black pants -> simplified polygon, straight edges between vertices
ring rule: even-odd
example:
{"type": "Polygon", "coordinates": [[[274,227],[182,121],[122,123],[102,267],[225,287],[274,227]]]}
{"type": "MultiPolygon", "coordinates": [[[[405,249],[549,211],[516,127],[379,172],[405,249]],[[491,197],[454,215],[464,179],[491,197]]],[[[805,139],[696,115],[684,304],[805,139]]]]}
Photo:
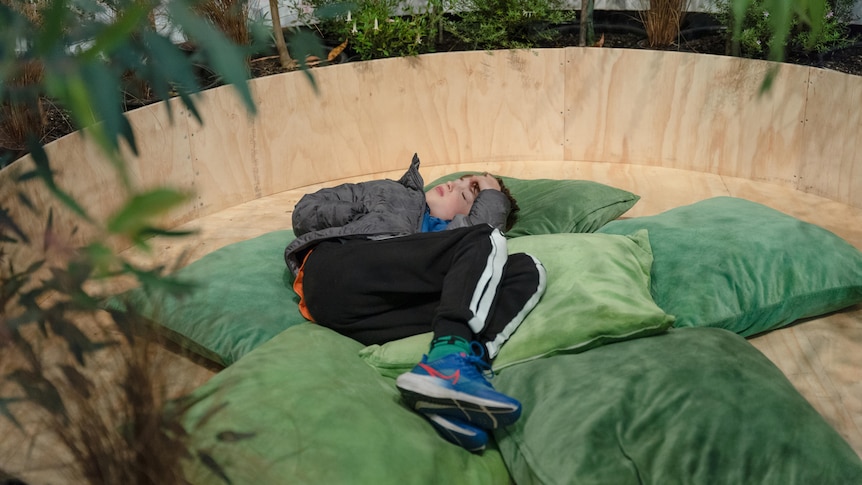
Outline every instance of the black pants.
{"type": "Polygon", "coordinates": [[[469,340],[478,340],[486,345],[488,356],[492,358],[539,300],[545,288],[545,272],[540,262],[528,254],[507,255],[505,236],[486,224],[472,227],[379,240],[349,240],[327,241],[318,244],[305,262],[303,288],[307,308],[316,322],[367,345],[379,344],[409,336],[433,331],[436,336],[459,336],[469,340]]]}

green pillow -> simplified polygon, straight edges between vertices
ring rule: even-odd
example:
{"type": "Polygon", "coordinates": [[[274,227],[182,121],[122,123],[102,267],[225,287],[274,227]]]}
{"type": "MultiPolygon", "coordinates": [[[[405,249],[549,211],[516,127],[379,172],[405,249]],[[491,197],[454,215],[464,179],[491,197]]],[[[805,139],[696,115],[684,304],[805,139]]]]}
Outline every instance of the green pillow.
{"type": "MultiPolygon", "coordinates": [[[[512,237],[553,233],[592,232],[626,212],[641,198],[630,192],[599,183],[585,180],[522,179],[500,176],[520,207],[518,220],[506,235],[512,237]]],[[[459,172],[442,177],[427,185],[426,190],[445,182],[473,172],[459,172]]]]}
{"type": "Polygon", "coordinates": [[[676,317],[676,327],[722,327],[746,337],[787,325],[797,320],[841,309],[862,301],[862,252],[831,232],[759,204],[738,198],[718,197],[668,211],[657,215],[610,222],[598,232],[608,234],[629,234],[642,229],[648,229],[654,256],[651,291],[659,306],[676,317]]]}
{"type": "MultiPolygon", "coordinates": [[[[495,371],[515,364],[563,352],[578,352],[611,342],[664,332],[673,323],[673,317],[664,313],[654,302],[649,293],[649,276],[652,259],[647,232],[642,231],[632,236],[621,236],[597,234],[553,234],[515,238],[508,241],[509,253],[527,252],[543,263],[547,272],[547,289],[541,300],[499,352],[494,362],[495,371]]],[[[410,370],[427,351],[432,336],[428,333],[379,345],[367,346],[359,355],[386,376],[393,377],[410,370]]]]}
{"type": "Polygon", "coordinates": [[[492,445],[480,455],[473,454],[442,439],[425,419],[402,404],[393,380],[384,378],[356,357],[361,344],[318,325],[307,323],[291,327],[212,378],[189,397],[194,403],[183,420],[197,459],[188,463],[186,474],[190,483],[279,484],[426,484],[439,483],[472,485],[509,483],[508,472],[497,449],[492,445]],[[227,479],[214,472],[214,468],[219,470],[227,479]]]}
{"type": "Polygon", "coordinates": [[[849,445],[796,390],[779,369],[743,338],[723,329],[708,328],[673,329],[658,336],[617,343],[581,353],[562,355],[514,366],[494,379],[495,388],[520,400],[526,412],[517,423],[494,433],[515,483],[622,485],[633,484],[763,484],[792,485],[862,483],[862,462],[849,445]]]}
{"type": "Polygon", "coordinates": [[[169,294],[145,294],[140,290],[134,290],[127,295],[143,315],[153,321],[154,329],[181,347],[223,366],[230,365],[247,353],[289,327],[307,321],[298,311],[298,296],[292,291],[292,277],[283,262],[283,249],[294,236],[292,230],[281,230],[226,246],[177,271],[174,275],[200,285],[188,296],[180,299],[169,294]]]}

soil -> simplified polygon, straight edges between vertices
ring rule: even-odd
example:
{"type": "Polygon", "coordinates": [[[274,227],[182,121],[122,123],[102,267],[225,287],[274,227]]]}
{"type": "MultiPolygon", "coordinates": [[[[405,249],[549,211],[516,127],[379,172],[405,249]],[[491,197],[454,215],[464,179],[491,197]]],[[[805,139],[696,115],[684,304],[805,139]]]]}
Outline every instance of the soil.
{"type": "MultiPolygon", "coordinates": [[[[703,14],[689,14],[683,24],[679,41],[673,45],[660,49],[717,55],[728,55],[727,37],[710,16],[703,14]]],[[[657,49],[647,45],[646,36],[635,14],[622,12],[616,12],[601,16],[596,15],[594,32],[604,48],[657,49]]],[[[800,52],[789,52],[785,62],[812,66],[862,76],[862,26],[856,25],[851,29],[850,36],[856,42],[848,47],[821,54],[806,55],[800,52]]],[[[45,103],[46,129],[41,141],[46,144],[75,130],[68,112],[61,107],[51,103],[45,103]]],[[[251,78],[261,77],[286,72],[275,55],[251,60],[251,78]]],[[[578,25],[570,25],[556,28],[560,33],[553,41],[545,42],[537,47],[556,47],[577,46],[579,42],[578,25]]],[[[22,150],[11,150],[0,146],[0,167],[26,153],[22,150]]],[[[469,48],[452,39],[447,39],[436,47],[438,52],[463,50],[469,48]]],[[[202,86],[214,87],[220,84],[219,80],[206,72],[201,72],[202,86]]],[[[348,47],[335,62],[349,62],[359,58],[348,47]]],[[[128,110],[157,100],[136,100],[127,104],[128,110]]]]}

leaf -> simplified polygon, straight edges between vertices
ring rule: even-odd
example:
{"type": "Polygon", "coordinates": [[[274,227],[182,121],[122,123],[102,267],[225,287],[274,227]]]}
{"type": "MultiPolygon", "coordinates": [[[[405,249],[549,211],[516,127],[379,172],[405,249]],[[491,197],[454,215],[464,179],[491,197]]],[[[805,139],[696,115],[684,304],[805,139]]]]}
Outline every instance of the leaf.
{"type": "Polygon", "coordinates": [[[19,385],[24,392],[28,400],[41,407],[53,415],[61,417],[64,423],[69,422],[67,411],[60,395],[55,386],[43,376],[38,373],[22,369],[18,369],[11,373],[8,378],[19,385]]]}
{"type": "Polygon", "coordinates": [[[148,227],[141,230],[141,235],[145,237],[155,236],[172,237],[183,237],[195,234],[199,231],[193,230],[168,230],[152,227],[148,227]]]}
{"type": "Polygon", "coordinates": [[[110,160],[121,177],[124,186],[129,186],[126,163],[115,153],[119,150],[119,138],[125,139],[134,152],[138,152],[130,124],[124,115],[121,103],[120,94],[116,87],[120,84],[119,75],[104,62],[92,62],[81,66],[81,78],[90,91],[87,95],[89,107],[93,114],[93,123],[99,123],[89,127],[86,133],[94,138],[107,149],[110,160]]]}
{"type": "Polygon", "coordinates": [[[348,45],[349,39],[346,39],[343,43],[336,47],[331,50],[327,56],[327,60],[330,62],[334,61],[345,49],[348,45]]]}
{"type": "Polygon", "coordinates": [[[97,342],[90,339],[73,323],[66,319],[64,315],[66,311],[64,308],[60,308],[57,314],[52,315],[48,322],[51,329],[55,334],[65,340],[70,351],[80,365],[85,365],[85,355],[117,344],[115,341],[105,341],[97,342]]]}
{"type": "Polygon", "coordinates": [[[87,398],[91,396],[94,385],[76,368],[66,364],[60,366],[67,381],[82,397],[87,398]]]}
{"type": "Polygon", "coordinates": [[[38,55],[47,57],[48,53],[56,46],[62,42],[63,38],[64,26],[66,22],[66,17],[70,14],[66,1],[54,0],[46,3],[48,6],[40,12],[42,16],[42,23],[41,27],[38,31],[39,35],[36,39],[36,43],[35,48],[38,55]]]}
{"type": "Polygon", "coordinates": [[[21,175],[18,180],[35,177],[41,179],[45,185],[60,201],[64,205],[86,221],[92,222],[92,220],[83,208],[68,194],[57,186],[53,176],[53,172],[50,167],[47,155],[41,144],[28,142],[27,148],[36,167],[33,171],[21,175]]]}
{"type": "Polygon", "coordinates": [[[7,209],[0,207],[0,229],[4,229],[9,230],[15,234],[22,241],[27,244],[29,244],[29,239],[26,235],[15,222],[9,213],[7,209]]]}
{"type": "Polygon", "coordinates": [[[9,408],[9,404],[17,402],[23,401],[23,399],[18,397],[12,397],[10,398],[0,398],[0,415],[4,416],[16,426],[19,430],[24,431],[24,429],[15,417],[9,408]]]}
{"type": "Polygon", "coordinates": [[[308,68],[308,61],[309,57],[325,58],[325,49],[320,40],[316,35],[308,31],[302,30],[291,35],[289,44],[291,52],[298,61],[301,68],[304,72],[316,93],[318,93],[318,88],[315,80],[311,72],[308,68]]]}
{"type": "Polygon", "coordinates": [[[168,2],[166,7],[172,19],[183,31],[190,38],[198,42],[211,66],[228,84],[232,84],[237,91],[250,113],[256,113],[256,106],[252,97],[250,88],[247,82],[249,73],[245,61],[245,55],[239,47],[231,42],[222,34],[201,18],[195,15],[184,2],[168,2]]]}
{"type": "Polygon", "coordinates": [[[199,450],[197,453],[198,459],[211,471],[225,482],[225,483],[230,484],[232,483],[222,467],[218,463],[212,456],[209,451],[205,450],[199,450]]]}
{"type": "Polygon", "coordinates": [[[150,6],[148,2],[137,1],[133,2],[123,2],[122,9],[112,21],[100,29],[91,47],[83,53],[84,58],[96,59],[115,49],[126,42],[132,33],[143,23],[147,21],[147,17],[150,12],[150,6]]]}
{"type": "MultiPolygon", "coordinates": [[[[143,41],[151,52],[149,65],[153,70],[155,75],[159,75],[162,79],[170,81],[176,90],[185,94],[197,92],[200,88],[191,63],[188,57],[174,44],[166,38],[149,31],[143,33],[143,41]]],[[[164,95],[168,94],[166,89],[164,95]]]]}
{"type": "Polygon", "coordinates": [[[770,68],[765,75],[758,92],[758,96],[762,96],[766,94],[771,88],[780,68],[780,63],[775,65],[770,67],[770,68]]]}
{"type": "Polygon", "coordinates": [[[214,406],[210,407],[198,421],[195,426],[199,428],[203,426],[213,417],[221,410],[228,406],[228,402],[222,402],[214,406]]]}
{"type": "Polygon", "coordinates": [[[172,209],[189,199],[186,194],[167,188],[157,188],[147,192],[141,193],[134,196],[108,221],[107,228],[112,233],[126,235],[134,238],[142,230],[148,227],[151,219],[172,209]]]}
{"type": "Polygon", "coordinates": [[[604,33],[602,33],[600,39],[595,42],[594,47],[603,47],[605,39],[605,37],[604,33]]]}
{"type": "Polygon", "coordinates": [[[319,7],[315,8],[313,15],[319,19],[325,19],[330,20],[345,14],[349,11],[353,12],[357,12],[360,6],[355,2],[337,2],[325,3],[319,7]]]}
{"type": "Polygon", "coordinates": [[[807,38],[805,48],[812,49],[816,43],[823,29],[824,20],[826,14],[827,2],[818,0],[812,0],[807,2],[807,8],[798,14],[808,26],[810,30],[810,34],[807,38]]]}
{"type": "Polygon", "coordinates": [[[130,265],[126,263],[123,268],[137,278],[142,287],[147,291],[157,291],[162,292],[177,298],[182,298],[191,292],[199,286],[194,282],[181,279],[174,276],[161,276],[162,268],[157,268],[153,270],[143,270],[130,265]]]}
{"type": "Polygon", "coordinates": [[[256,433],[252,432],[243,432],[227,431],[223,431],[218,433],[216,437],[218,441],[227,442],[236,442],[252,438],[256,436],[256,433]]]}
{"type": "Polygon", "coordinates": [[[112,250],[107,246],[99,241],[88,245],[83,250],[92,264],[94,269],[94,275],[97,277],[105,277],[110,275],[113,264],[116,262],[116,258],[112,250]]]}
{"type": "Polygon", "coordinates": [[[739,40],[741,35],[743,23],[745,18],[745,12],[753,0],[731,0],[731,10],[733,18],[732,33],[732,53],[735,57],[739,55],[739,40]]]}

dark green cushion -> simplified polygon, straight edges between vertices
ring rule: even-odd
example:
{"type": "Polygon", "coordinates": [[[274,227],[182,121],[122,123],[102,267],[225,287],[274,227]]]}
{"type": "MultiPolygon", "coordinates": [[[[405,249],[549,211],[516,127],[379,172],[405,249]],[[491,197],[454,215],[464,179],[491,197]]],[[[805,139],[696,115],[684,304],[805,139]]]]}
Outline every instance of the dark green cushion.
{"type": "Polygon", "coordinates": [[[710,328],[673,329],[661,335],[611,344],[577,354],[563,354],[514,366],[502,371],[493,382],[497,389],[521,400],[525,413],[517,423],[496,433],[498,445],[516,483],[605,485],[650,484],[758,484],[793,485],[862,483],[862,462],[849,445],[794,388],[781,371],[747,341],[726,330],[710,328]]]}
{"type": "Polygon", "coordinates": [[[509,484],[508,472],[498,451],[493,446],[480,455],[473,454],[442,439],[425,419],[402,404],[393,380],[384,378],[360,360],[357,354],[362,345],[316,324],[306,323],[291,327],[218,374],[193,393],[191,400],[200,399],[190,410],[184,421],[193,449],[204,453],[207,462],[216,463],[231,482],[225,481],[207,467],[200,454],[186,468],[190,483],[278,485],[286,484],[509,484]]]}
{"type": "MultiPolygon", "coordinates": [[[[501,178],[521,208],[517,222],[506,234],[509,237],[555,233],[592,232],[626,212],[639,200],[639,196],[630,192],[596,182],[584,180],[522,179],[502,176],[501,178]]],[[[473,172],[459,172],[439,178],[427,185],[427,189],[445,182],[473,172]]]]}
{"type": "Polygon", "coordinates": [[[654,257],[651,290],[657,304],[676,318],[676,327],[721,327],[748,336],[784,326],[797,320],[841,309],[862,301],[862,252],[829,231],[754,202],[732,197],[718,197],[668,211],[658,215],[613,221],[598,231],[607,234],[630,234],[642,229],[648,229],[654,257]]]}
{"type": "Polygon", "coordinates": [[[295,237],[290,229],[270,233],[226,246],[209,254],[176,272],[175,276],[195,283],[199,286],[188,296],[180,299],[165,293],[145,294],[138,289],[127,294],[143,315],[152,320],[154,329],[183,348],[221,365],[230,365],[247,353],[289,327],[307,321],[298,311],[298,296],[292,291],[292,278],[283,261],[284,247],[295,237]]]}

